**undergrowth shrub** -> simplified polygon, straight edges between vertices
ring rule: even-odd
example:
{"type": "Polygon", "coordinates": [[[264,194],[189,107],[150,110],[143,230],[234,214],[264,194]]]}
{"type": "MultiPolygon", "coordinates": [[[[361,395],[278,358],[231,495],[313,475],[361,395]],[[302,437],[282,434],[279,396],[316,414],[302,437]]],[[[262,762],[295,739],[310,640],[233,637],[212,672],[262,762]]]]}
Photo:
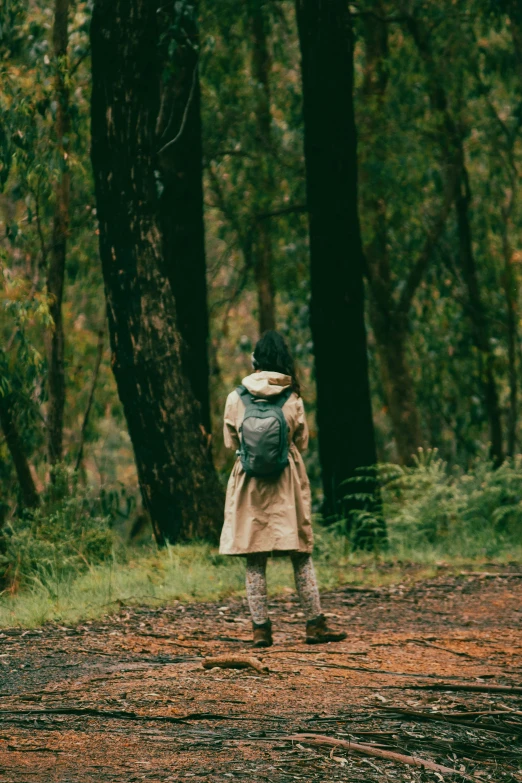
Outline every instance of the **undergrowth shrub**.
{"type": "Polygon", "coordinates": [[[103,562],[111,557],[113,545],[110,516],[104,515],[99,498],[94,498],[61,466],[53,470],[53,479],[43,496],[40,508],[8,521],[0,533],[0,579],[4,589],[15,590],[19,585],[40,584],[49,588],[60,580],[84,571],[90,566],[103,562]]]}
{"type": "MultiPolygon", "coordinates": [[[[138,546],[128,542],[120,520],[128,514],[124,496],[111,500],[107,494],[94,497],[63,469],[58,470],[43,499],[41,507],[31,515],[11,519],[0,532],[0,572],[3,576],[4,596],[0,595],[0,624],[38,625],[50,619],[71,621],[101,614],[117,604],[163,603],[173,600],[227,600],[227,596],[242,594],[244,582],[244,559],[224,557],[205,542],[170,546],[158,551],[151,537],[138,546]]],[[[494,470],[490,464],[478,463],[469,472],[448,468],[435,451],[420,452],[413,467],[381,465],[371,471],[372,482],[377,475],[382,497],[382,512],[368,493],[369,476],[361,476],[352,485],[360,510],[352,513],[351,525],[341,521],[327,527],[315,523],[315,561],[321,585],[328,590],[364,575],[365,584],[379,584],[385,567],[387,580],[402,561],[428,564],[447,558],[450,562],[473,561],[483,562],[485,558],[522,560],[522,456],[494,470]],[[386,523],[389,545],[373,551],[354,551],[353,538],[368,523],[372,534],[386,523]]],[[[270,589],[274,592],[293,590],[293,578],[287,558],[275,558],[270,564],[270,589]]]]}
{"type": "MultiPolygon", "coordinates": [[[[429,549],[440,554],[471,556],[488,556],[522,545],[522,455],[507,461],[497,470],[488,462],[477,462],[469,472],[457,468],[449,469],[436,450],[419,451],[411,468],[390,464],[379,465],[377,470],[382,498],[382,511],[352,511],[351,529],[360,529],[366,525],[376,527],[386,522],[390,550],[397,554],[429,549]]],[[[348,496],[364,503],[365,494],[354,492],[348,496]]],[[[353,481],[354,488],[368,479],[362,475],[353,481]]]]}

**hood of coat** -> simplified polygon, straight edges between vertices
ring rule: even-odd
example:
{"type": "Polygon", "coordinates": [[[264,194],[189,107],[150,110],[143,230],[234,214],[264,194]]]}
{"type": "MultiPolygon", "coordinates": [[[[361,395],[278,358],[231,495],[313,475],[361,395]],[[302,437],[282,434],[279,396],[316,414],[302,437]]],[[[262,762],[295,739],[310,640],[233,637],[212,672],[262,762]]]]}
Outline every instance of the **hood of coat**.
{"type": "Polygon", "coordinates": [[[242,380],[242,385],[253,395],[257,397],[269,397],[278,395],[292,385],[292,377],[277,372],[263,371],[259,371],[253,373],[242,380]]]}

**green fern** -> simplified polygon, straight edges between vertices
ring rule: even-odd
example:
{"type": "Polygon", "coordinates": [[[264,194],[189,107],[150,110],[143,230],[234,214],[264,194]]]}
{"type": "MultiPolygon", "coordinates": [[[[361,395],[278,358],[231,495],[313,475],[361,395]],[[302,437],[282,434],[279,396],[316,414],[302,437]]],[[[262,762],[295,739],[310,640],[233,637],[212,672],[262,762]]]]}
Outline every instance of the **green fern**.
{"type": "Polygon", "coordinates": [[[357,491],[357,486],[377,477],[382,496],[382,514],[373,514],[367,510],[352,511],[352,526],[377,525],[386,521],[391,551],[405,552],[429,548],[441,555],[491,556],[512,546],[522,546],[522,455],[507,461],[496,471],[489,462],[478,462],[467,472],[457,469],[450,469],[435,449],[419,450],[411,467],[386,464],[379,465],[367,473],[362,471],[350,482],[354,490],[347,497],[361,503],[371,496],[357,491]]]}

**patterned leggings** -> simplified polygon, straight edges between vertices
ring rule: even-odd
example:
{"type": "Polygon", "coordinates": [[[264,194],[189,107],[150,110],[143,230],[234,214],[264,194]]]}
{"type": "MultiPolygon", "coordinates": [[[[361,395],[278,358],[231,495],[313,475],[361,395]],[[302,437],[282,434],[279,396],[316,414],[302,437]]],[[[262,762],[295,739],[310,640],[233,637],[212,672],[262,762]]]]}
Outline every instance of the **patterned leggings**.
{"type": "MultiPolygon", "coordinates": [[[[265,623],[268,619],[266,570],[268,555],[264,553],[247,554],[246,563],[246,590],[248,602],[253,621],[257,625],[265,623]]],[[[293,567],[296,586],[302,608],[305,614],[306,620],[312,620],[321,614],[320,598],[311,554],[297,552],[293,552],[290,556],[293,567]]]]}

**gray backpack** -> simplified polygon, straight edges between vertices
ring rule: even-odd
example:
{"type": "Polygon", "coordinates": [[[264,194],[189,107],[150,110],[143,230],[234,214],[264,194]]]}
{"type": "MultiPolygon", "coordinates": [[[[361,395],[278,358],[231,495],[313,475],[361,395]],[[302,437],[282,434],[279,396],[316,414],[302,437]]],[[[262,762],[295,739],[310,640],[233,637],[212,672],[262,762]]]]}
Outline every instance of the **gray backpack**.
{"type": "Polygon", "coordinates": [[[288,426],[282,408],[292,393],[292,388],[287,389],[274,398],[256,398],[243,386],[238,386],[237,391],[244,403],[246,408],[243,421],[240,427],[240,447],[237,453],[241,460],[242,467],[248,476],[259,477],[278,476],[288,464],[289,445],[288,440],[288,426]]]}

